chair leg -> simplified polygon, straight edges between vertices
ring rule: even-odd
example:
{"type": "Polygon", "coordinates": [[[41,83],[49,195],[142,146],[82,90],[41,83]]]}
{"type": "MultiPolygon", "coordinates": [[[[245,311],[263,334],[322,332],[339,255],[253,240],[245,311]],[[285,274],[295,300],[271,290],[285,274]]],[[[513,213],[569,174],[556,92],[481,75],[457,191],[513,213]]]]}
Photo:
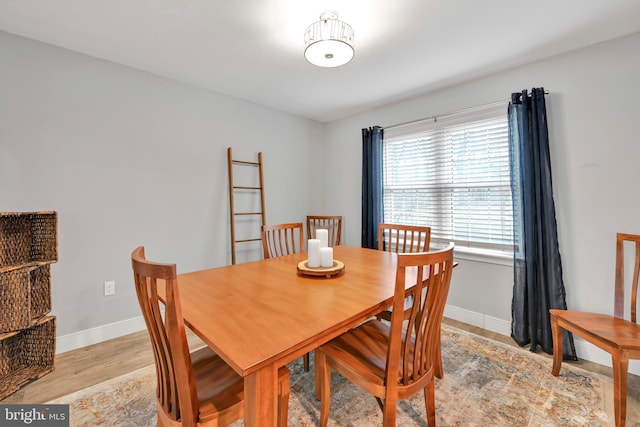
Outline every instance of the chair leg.
{"type": "Polygon", "coordinates": [[[562,330],[558,324],[558,320],[556,316],[552,314],[550,314],[553,348],[553,358],[552,375],[557,376],[559,375],[562,363],[562,330]]]}
{"type": "Polygon", "coordinates": [[[395,427],[396,425],[397,399],[394,397],[390,399],[388,395],[384,400],[383,417],[383,427],[395,427]]]}
{"type": "Polygon", "coordinates": [[[326,427],[328,422],[330,407],[330,369],[327,362],[327,358],[326,354],[319,350],[315,350],[315,354],[316,376],[315,380],[320,389],[320,414],[319,427],[326,427]]]}
{"type": "Polygon", "coordinates": [[[435,422],[435,381],[430,381],[426,386],[424,390],[425,406],[427,417],[428,426],[431,427],[436,425],[435,422]]]}
{"type": "Polygon", "coordinates": [[[304,371],[307,372],[310,370],[310,358],[309,353],[306,353],[303,357],[304,371]]]}
{"type": "Polygon", "coordinates": [[[615,424],[616,427],[624,427],[626,420],[627,381],[628,363],[628,354],[625,352],[616,352],[612,354],[613,379],[614,387],[614,402],[615,424]]]}

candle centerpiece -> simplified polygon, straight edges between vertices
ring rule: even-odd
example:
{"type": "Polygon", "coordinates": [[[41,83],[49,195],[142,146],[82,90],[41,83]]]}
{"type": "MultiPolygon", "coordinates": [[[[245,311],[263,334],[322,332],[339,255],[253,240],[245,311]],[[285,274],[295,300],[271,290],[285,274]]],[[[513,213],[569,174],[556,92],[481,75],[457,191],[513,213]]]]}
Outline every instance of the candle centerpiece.
{"type": "Polygon", "coordinates": [[[308,261],[307,265],[311,268],[317,268],[321,266],[321,252],[320,254],[321,246],[321,241],[318,239],[308,239],[308,261]]]}
{"type": "Polygon", "coordinates": [[[316,238],[320,240],[320,248],[324,248],[328,247],[328,230],[326,229],[317,229],[316,232],[316,238]]]}
{"type": "Polygon", "coordinates": [[[321,247],[320,250],[320,266],[324,268],[331,267],[333,266],[333,249],[329,247],[321,247]]]}
{"type": "Polygon", "coordinates": [[[316,230],[316,239],[308,239],[307,248],[308,259],[300,262],[297,267],[298,273],[303,275],[323,277],[332,277],[337,276],[343,273],[345,268],[343,262],[333,259],[333,248],[328,247],[328,230],[322,229],[316,230]]]}

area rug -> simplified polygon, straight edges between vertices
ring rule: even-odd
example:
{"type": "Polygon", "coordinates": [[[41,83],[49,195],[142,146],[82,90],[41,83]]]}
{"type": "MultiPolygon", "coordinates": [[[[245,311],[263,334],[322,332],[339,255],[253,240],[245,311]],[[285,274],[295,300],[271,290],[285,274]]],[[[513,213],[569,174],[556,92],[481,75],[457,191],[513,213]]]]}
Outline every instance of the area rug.
{"type": "MultiPolygon", "coordinates": [[[[551,359],[525,350],[496,342],[443,324],[442,339],[442,353],[445,378],[436,380],[436,423],[440,426],[613,426],[611,378],[583,370],[564,362],[560,378],[551,376],[551,359]]],[[[140,427],[156,425],[155,378],[153,365],[134,372],[65,396],[49,403],[70,404],[71,426],[99,426],[140,427]]],[[[381,426],[381,411],[372,397],[334,372],[332,379],[332,398],[329,426],[381,426]]],[[[289,426],[317,426],[319,416],[319,402],[315,400],[313,372],[304,372],[300,358],[289,365],[291,372],[291,396],[289,406],[289,426]]],[[[411,399],[399,402],[397,426],[426,426],[423,393],[411,399]]],[[[627,425],[638,425],[640,405],[636,396],[629,396],[627,425]]],[[[232,425],[238,427],[244,425],[241,420],[232,425]]]]}

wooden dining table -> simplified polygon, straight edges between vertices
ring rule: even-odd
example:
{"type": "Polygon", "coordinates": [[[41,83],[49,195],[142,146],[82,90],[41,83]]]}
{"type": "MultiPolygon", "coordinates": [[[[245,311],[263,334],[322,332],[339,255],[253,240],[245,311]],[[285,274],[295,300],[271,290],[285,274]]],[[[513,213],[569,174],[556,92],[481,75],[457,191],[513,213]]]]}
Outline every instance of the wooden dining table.
{"type": "Polygon", "coordinates": [[[397,257],[395,253],[349,246],[335,246],[333,258],[345,264],[342,274],[330,277],[309,276],[298,272],[297,265],[308,258],[306,252],[286,256],[187,273],[178,275],[178,284],[185,323],[244,379],[245,391],[245,426],[275,426],[277,420],[278,368],[313,350],[390,306],[393,299],[397,257]]]}

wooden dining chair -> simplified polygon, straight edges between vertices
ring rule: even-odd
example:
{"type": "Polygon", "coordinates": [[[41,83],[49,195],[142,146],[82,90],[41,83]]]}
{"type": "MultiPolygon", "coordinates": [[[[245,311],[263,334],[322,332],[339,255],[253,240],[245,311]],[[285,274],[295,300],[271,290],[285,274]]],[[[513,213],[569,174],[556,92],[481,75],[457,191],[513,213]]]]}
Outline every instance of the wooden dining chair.
{"type": "Polygon", "coordinates": [[[264,256],[265,259],[298,253],[304,251],[303,240],[303,226],[302,222],[284,224],[266,225],[262,225],[262,241],[264,256]]]}
{"type": "MultiPolygon", "coordinates": [[[[155,362],[157,378],[156,397],[158,426],[164,427],[169,426],[224,426],[244,417],[244,379],[238,374],[207,346],[190,353],[183,321],[175,264],[161,264],[145,260],[144,247],[137,247],[131,255],[136,292],[151,340],[155,362]],[[164,315],[157,291],[159,286],[165,286],[166,302],[164,306],[164,315]]],[[[279,380],[278,423],[282,426],[287,426],[288,402],[290,392],[289,371],[286,367],[281,367],[278,373],[279,380]]]]}
{"type": "Polygon", "coordinates": [[[424,389],[428,426],[435,426],[435,390],[434,361],[444,309],[449,289],[453,266],[453,243],[445,249],[426,253],[398,254],[391,323],[373,318],[316,349],[316,358],[321,405],[320,426],[326,426],[329,418],[331,369],[335,370],[360,387],[375,396],[383,412],[383,426],[395,426],[397,401],[407,399],[424,389]],[[415,285],[409,292],[413,297],[410,316],[407,322],[404,317],[405,293],[408,276],[415,285]]]}
{"type": "MultiPolygon", "coordinates": [[[[408,253],[429,252],[431,231],[429,226],[404,225],[398,224],[380,223],[378,229],[378,250],[382,250],[399,253],[408,253]]],[[[436,358],[436,377],[442,378],[444,373],[440,348],[439,343],[436,358]]],[[[384,310],[376,316],[380,319],[390,321],[391,317],[391,310],[384,310]]],[[[412,302],[410,296],[405,303],[405,318],[407,319],[410,314],[410,309],[412,302]]],[[[438,338],[438,344],[441,339],[438,338]]]]}
{"type": "Polygon", "coordinates": [[[307,216],[307,239],[316,239],[316,229],[328,229],[328,246],[332,247],[340,244],[342,221],[342,216],[307,216]]]}
{"type": "Polygon", "coordinates": [[[563,356],[562,347],[562,331],[566,330],[582,338],[610,354],[612,359],[615,427],[624,427],[626,419],[627,379],[629,359],[640,359],[640,326],[637,322],[636,310],[638,295],[638,284],[640,273],[640,235],[617,233],[616,242],[616,257],[614,291],[614,306],[613,315],[558,309],[549,309],[550,314],[553,344],[553,360],[552,375],[559,376],[563,356]],[[625,280],[625,259],[633,260],[633,274],[631,280],[625,280]],[[630,297],[628,321],[625,317],[625,287],[630,297]]]}

